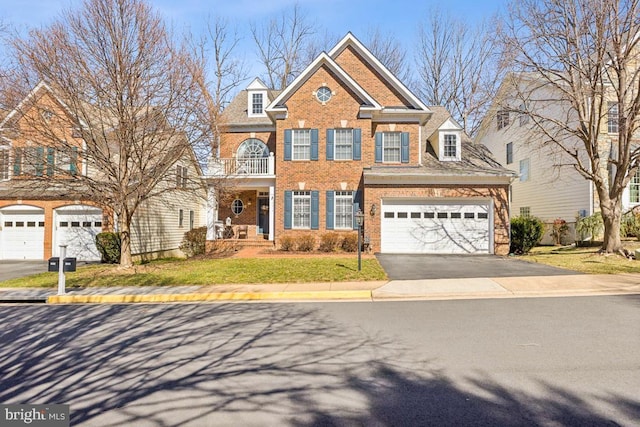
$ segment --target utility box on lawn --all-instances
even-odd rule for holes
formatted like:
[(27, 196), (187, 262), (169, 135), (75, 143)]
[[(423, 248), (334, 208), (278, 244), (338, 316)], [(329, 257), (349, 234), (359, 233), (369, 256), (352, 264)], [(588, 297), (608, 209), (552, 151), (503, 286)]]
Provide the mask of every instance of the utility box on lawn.
[(48, 259), (48, 271), (51, 272), (58, 272), (59, 270), (59, 257), (53, 257)]
[(66, 272), (75, 272), (76, 270), (76, 258), (74, 257), (70, 257), (68, 258), (64, 258), (63, 263), (63, 271)]

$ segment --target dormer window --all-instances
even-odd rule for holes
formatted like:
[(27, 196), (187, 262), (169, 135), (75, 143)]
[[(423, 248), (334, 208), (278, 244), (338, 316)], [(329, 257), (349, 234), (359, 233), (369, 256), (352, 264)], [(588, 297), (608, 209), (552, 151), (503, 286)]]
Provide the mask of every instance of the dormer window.
[(458, 147), (457, 140), (457, 136), (454, 134), (444, 134), (444, 157), (448, 159), (455, 160), (457, 157)]
[(438, 142), (439, 146), (437, 151), (438, 153), (438, 159), (441, 161), (461, 161), (461, 146), (462, 132), (457, 130), (441, 130), (439, 133)]
[(251, 100), (252, 98), (251, 107), (251, 111), (252, 115), (262, 115), (264, 112), (263, 93), (252, 93)]
[(268, 106), (269, 102), (267, 95), (267, 88), (260, 79), (256, 78), (246, 89), (247, 93), (247, 107), (246, 109), (248, 117), (266, 117), (265, 108)]

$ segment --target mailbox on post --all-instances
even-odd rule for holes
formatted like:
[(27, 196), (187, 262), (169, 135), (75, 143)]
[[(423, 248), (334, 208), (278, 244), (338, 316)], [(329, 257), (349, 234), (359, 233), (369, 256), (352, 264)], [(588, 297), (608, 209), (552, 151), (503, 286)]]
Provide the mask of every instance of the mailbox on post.
[(63, 271), (66, 272), (75, 272), (76, 270), (76, 258), (74, 257), (67, 257), (69, 258), (64, 258), (63, 263)]
[(59, 270), (59, 257), (53, 257), (48, 259), (48, 271), (51, 272), (58, 272)]

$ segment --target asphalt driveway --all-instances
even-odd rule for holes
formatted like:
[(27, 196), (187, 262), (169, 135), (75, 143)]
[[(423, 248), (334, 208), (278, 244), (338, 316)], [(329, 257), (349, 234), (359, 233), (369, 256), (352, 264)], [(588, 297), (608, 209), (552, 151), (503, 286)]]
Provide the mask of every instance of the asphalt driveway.
[(377, 254), (376, 257), (391, 280), (451, 279), (460, 278), (487, 278), (533, 276), (576, 275), (581, 273), (573, 271), (525, 261), (509, 257), (501, 257), (493, 255), (416, 255), (394, 254)]
[(2, 287), (1, 282), (7, 280), (43, 272), (47, 272), (48, 261), (38, 260), (40, 261), (0, 261), (0, 287)]

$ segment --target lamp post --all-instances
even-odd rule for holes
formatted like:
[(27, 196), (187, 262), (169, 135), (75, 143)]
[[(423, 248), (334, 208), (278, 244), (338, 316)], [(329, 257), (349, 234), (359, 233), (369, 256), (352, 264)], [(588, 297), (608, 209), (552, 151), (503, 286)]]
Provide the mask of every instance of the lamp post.
[(361, 209), (358, 209), (357, 213), (355, 214), (356, 220), (358, 227), (358, 241), (357, 245), (358, 259), (358, 271), (361, 271), (361, 232), (364, 220), (364, 215)]

